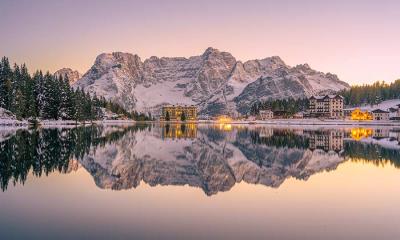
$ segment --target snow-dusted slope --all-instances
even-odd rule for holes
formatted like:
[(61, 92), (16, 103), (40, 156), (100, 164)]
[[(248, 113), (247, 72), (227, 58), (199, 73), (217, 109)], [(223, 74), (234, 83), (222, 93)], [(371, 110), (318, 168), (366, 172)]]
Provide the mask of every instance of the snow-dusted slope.
[(383, 101), (381, 103), (377, 104), (372, 104), (360, 106), (361, 107), (357, 107), (345, 108), (348, 110), (353, 110), (357, 108), (359, 108), (363, 111), (372, 111), (376, 109), (379, 109), (387, 111), (390, 109), (388, 108), (398, 108), (398, 107), (400, 104), (400, 99), (393, 99), (389, 100)]
[[(275, 98), (300, 97), (327, 91), (335, 91), (350, 87), (332, 74), (324, 74), (311, 69), (306, 64), (293, 67), (287, 66), (278, 56), (257, 60), (253, 60), (243, 63), (237, 60), (229, 53), (220, 51), (209, 47), (202, 55), (188, 58), (164, 58), (152, 57), (143, 61), (136, 55), (118, 52), (99, 55), (91, 68), (74, 86), (118, 102), (130, 110), (134, 110), (158, 114), (161, 106), (167, 104), (194, 104), (198, 106), (201, 113), (213, 115), (224, 113), (231, 113), (236, 112), (237, 106), (245, 102), (255, 101), (261, 93), (263, 98), (273, 97)], [(251, 84), (266, 78), (272, 83), (265, 86), (266, 91), (253, 94)], [(277, 93), (274, 85), (281, 85)], [(239, 100), (235, 97), (240, 96)]]
[(55, 76), (58, 77), (62, 76), (64, 79), (64, 77), (68, 77), (68, 79), (71, 86), (83, 76), (77, 71), (75, 71), (69, 68), (62, 68), (54, 73)]

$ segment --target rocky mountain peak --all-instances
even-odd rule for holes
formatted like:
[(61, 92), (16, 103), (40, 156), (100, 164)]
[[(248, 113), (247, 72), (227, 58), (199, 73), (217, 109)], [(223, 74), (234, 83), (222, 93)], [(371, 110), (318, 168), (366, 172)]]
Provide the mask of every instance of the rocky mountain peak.
[(67, 77), (69, 81), (70, 85), (72, 85), (82, 77), (82, 75), (77, 71), (75, 71), (70, 68), (62, 68), (54, 73), (55, 76), (58, 77), (63, 77), (63, 78)]
[(242, 114), (257, 99), (299, 97), (306, 97), (310, 95), (319, 93), (325, 90), (336, 91), (350, 87), (345, 83), (341, 81), (333, 74), (326, 74), (313, 70), (306, 64), (298, 65), (293, 68), (289, 66), (278, 56), (267, 57), (263, 59), (251, 60), (244, 62), (238, 61), (230, 53), (209, 47), (200, 55), (187, 58), (181, 57), (160, 57), (153, 56), (142, 62), (138, 55), (120, 52), (106, 53), (100, 54), (91, 68), (74, 86), (81, 88), (90, 93), (95, 93), (99, 96), (103, 96), (119, 103), (129, 110), (134, 110), (144, 112), (150, 112), (154, 115), (159, 114), (161, 107), (166, 104), (193, 104), (198, 106), (200, 114), (215, 115), (237, 113), (239, 108)]
[(208, 47), (204, 52), (202, 55), (204, 57), (206, 57), (211, 54), (218, 54), (220, 51), (218, 49), (210, 47)]

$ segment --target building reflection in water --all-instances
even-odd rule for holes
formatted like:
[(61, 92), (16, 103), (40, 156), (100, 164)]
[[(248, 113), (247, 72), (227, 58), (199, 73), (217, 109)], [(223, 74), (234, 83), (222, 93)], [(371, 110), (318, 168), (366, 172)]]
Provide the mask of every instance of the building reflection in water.
[(197, 124), (193, 123), (188, 123), (186, 124), (161, 124), (162, 135), (162, 139), (185, 139), (190, 138), (188, 139), (193, 139), (197, 137)]
[(352, 128), (350, 132), (351, 136), (351, 138), (357, 141), (358, 141), (364, 138), (368, 138), (372, 136), (373, 134), (373, 130), (370, 128)]
[(319, 130), (315, 131), (309, 131), (308, 133), (310, 137), (309, 138), (309, 146), (310, 150), (321, 149), (327, 152), (331, 151), (340, 152), (343, 150), (344, 135), (343, 131), (327, 130)]
[(389, 138), (389, 129), (385, 128), (381, 128), (383, 129), (374, 129), (373, 134), (373, 138), (376, 139), (380, 139)]
[(224, 131), (228, 131), (226, 132), (232, 131), (232, 124), (226, 123), (222, 123), (218, 124), (218, 126), (219, 130)]
[(390, 131), (390, 129), (388, 128), (374, 128), (376, 129), (369, 128), (365, 128), (359, 127), (361, 128), (352, 128), (350, 132), (350, 136), (353, 140), (360, 141), (364, 139), (372, 138), (377, 140), (389, 138), (393, 138), (398, 141), (399, 139), (398, 132), (394, 131)]

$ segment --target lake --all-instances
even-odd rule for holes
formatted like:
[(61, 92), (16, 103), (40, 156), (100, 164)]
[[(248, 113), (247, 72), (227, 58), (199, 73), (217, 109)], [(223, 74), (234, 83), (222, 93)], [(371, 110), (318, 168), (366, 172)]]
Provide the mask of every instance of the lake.
[(79, 238), (118, 239), (342, 239), (400, 239), (400, 128), (385, 127), (375, 128), (319, 127), (274, 127), (266, 125), (196, 124), (139, 124), (124, 126), (98, 126), (33, 129), (0, 128), (0, 239), (75, 239)]

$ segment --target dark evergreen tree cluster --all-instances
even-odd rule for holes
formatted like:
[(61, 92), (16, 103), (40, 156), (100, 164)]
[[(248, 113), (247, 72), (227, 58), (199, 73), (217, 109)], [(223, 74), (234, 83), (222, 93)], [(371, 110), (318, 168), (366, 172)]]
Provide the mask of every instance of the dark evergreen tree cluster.
[(392, 83), (388, 84), (382, 81), (378, 81), (372, 84), (358, 85), (353, 86), (348, 90), (344, 90), (339, 93), (345, 97), (345, 105), (355, 106), (363, 104), (377, 104), (385, 100), (396, 99), (400, 99), (400, 78)]
[(305, 149), (309, 148), (309, 139), (304, 135), (300, 135), (291, 130), (278, 129), (274, 129), (273, 134), (272, 136), (268, 137), (261, 137), (259, 131), (250, 131), (250, 136), (253, 144), (261, 144), (269, 146), (273, 146), (279, 148), (292, 148)]
[(152, 117), (151, 113), (146, 114), (137, 112), (138, 111), (133, 111), (132, 113), (128, 113), (128, 116), (133, 119), (137, 121), (154, 121), (155, 119), (156, 118)]
[(130, 114), (122, 107), (118, 104), (108, 101), (104, 97), (99, 99), (96, 95), (92, 96), (79, 89), (74, 89), (70, 86), (68, 77), (56, 77), (48, 72), (44, 74), (40, 71), (35, 72), (32, 77), (28, 72), (28, 70), (24, 63), (22, 66), (15, 65), (11, 68), (8, 58), (2, 57), (0, 64), (0, 107), (5, 108), (15, 114), (18, 119), (35, 119), (74, 120), (79, 121), (94, 120), (101, 117), (101, 113), (100, 108), (105, 108), (117, 114), (121, 114), (128, 117), (137, 115), (142, 116), (139, 114)]
[(387, 164), (391, 164), (397, 168), (400, 168), (400, 152), (396, 149), (385, 148), (379, 145), (375, 144), (368, 144), (355, 141), (344, 142), (344, 155), (346, 159), (351, 159), (354, 161), (372, 162), (374, 164), (378, 166), (383, 166)]
[(252, 105), (250, 109), (250, 114), (253, 115), (258, 115), (260, 110), (266, 110), (268, 109), (274, 111), (285, 111), (288, 115), (292, 115), (298, 112), (307, 110), (308, 108), (308, 99), (296, 99), (291, 98), (287, 99), (269, 100), (261, 102), (257, 102)]

